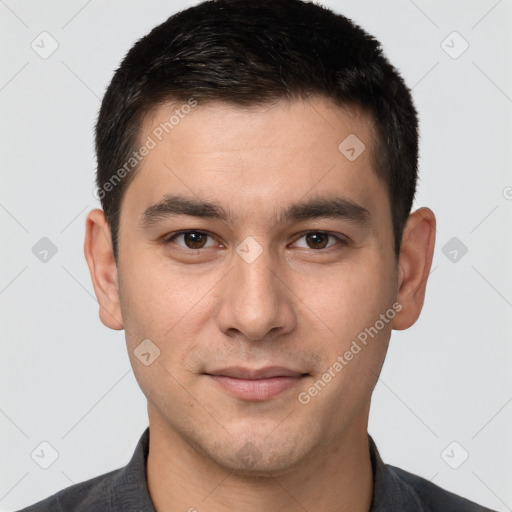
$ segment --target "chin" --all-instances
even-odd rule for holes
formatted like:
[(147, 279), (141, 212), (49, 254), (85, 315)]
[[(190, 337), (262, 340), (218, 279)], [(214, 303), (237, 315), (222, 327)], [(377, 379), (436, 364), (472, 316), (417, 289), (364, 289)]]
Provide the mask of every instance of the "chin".
[(258, 435), (251, 440), (250, 436), (243, 436), (248, 441), (240, 441), (241, 437), (236, 436), (237, 442), (229, 437), (227, 445), (218, 445), (207, 455), (218, 464), (242, 477), (263, 478), (273, 477), (290, 473), (303, 464), (303, 460), (309, 451), (304, 443), (298, 441), (296, 437), (290, 436), (270, 440), (264, 436)]

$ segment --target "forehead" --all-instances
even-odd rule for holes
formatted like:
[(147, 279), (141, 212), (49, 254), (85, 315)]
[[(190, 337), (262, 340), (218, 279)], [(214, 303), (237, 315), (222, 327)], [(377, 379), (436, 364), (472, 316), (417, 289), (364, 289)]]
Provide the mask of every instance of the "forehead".
[(189, 107), (189, 102), (165, 104), (158, 107), (145, 119), (141, 130), (143, 138), (151, 135), (161, 150), (168, 144), (172, 144), (174, 153), (192, 152), (196, 155), (225, 151), (240, 153), (250, 151), (269, 152), (287, 152), (290, 159), (290, 150), (294, 150), (298, 158), (310, 157), (317, 158), (320, 151), (339, 150), (339, 145), (347, 135), (355, 135), (370, 150), (373, 145), (373, 123), (368, 115), (359, 108), (352, 106), (338, 106), (331, 100), (318, 95), (307, 100), (281, 100), (268, 104), (246, 107), (241, 107), (223, 102), (196, 102), (196, 107)]
[(141, 162), (136, 174), (126, 193), (139, 207), (139, 211), (161, 200), (163, 196), (178, 192), (231, 205), (235, 215), (251, 212), (276, 211), (276, 206), (335, 190), (348, 199), (371, 206), (378, 201), (387, 201), (386, 188), (374, 171), (372, 155), (374, 145), (373, 124), (367, 115), (357, 108), (339, 107), (327, 98), (316, 97), (308, 100), (280, 101), (274, 104), (245, 109), (219, 102), (201, 103), (185, 108), (190, 102), (162, 105), (145, 119), (140, 139), (141, 145), (150, 140), (152, 148)]

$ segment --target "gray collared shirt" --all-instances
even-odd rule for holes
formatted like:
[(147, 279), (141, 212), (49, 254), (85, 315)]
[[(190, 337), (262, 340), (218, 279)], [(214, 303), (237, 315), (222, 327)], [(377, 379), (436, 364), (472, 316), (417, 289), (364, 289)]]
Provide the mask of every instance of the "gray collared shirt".
[[(131, 460), (125, 467), (68, 487), (45, 499), (18, 512), (101, 512), (105, 511), (118, 512), (156, 512), (148, 491), (146, 476), (146, 465), (149, 447), (149, 426), (141, 436)], [(494, 512), (447, 491), (427, 480), (398, 468), (383, 463), (373, 439), (368, 435), (374, 481), (372, 502), (370, 512)]]

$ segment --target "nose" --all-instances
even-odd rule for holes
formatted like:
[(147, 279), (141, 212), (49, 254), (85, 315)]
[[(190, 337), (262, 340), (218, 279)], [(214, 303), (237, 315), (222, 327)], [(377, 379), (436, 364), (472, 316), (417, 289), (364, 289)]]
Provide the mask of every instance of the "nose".
[(228, 336), (242, 335), (250, 341), (267, 340), (292, 332), (296, 325), (296, 315), (293, 300), (294, 295), (286, 285), (284, 271), (277, 262), (272, 260), (272, 256), (268, 250), (264, 250), (254, 261), (248, 261), (236, 254), (233, 259), (233, 267), (225, 283), (222, 293), (221, 305), (218, 311), (218, 324), (222, 332)]

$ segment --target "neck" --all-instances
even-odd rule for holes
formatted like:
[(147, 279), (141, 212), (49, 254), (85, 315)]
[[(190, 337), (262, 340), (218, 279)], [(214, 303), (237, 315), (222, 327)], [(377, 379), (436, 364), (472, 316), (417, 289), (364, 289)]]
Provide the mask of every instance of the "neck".
[(283, 474), (243, 475), (221, 466), (203, 454), (199, 453), (162, 422), (150, 417), (150, 441), (147, 465), (147, 477), (150, 496), (157, 512), (204, 512), (228, 512), (235, 508), (249, 512), (278, 512), (285, 510), (292, 512), (317, 511), (342, 512), (369, 512), (373, 490), (373, 479), (367, 432), (367, 419), (352, 426), (332, 444), (322, 446), (297, 467)]

